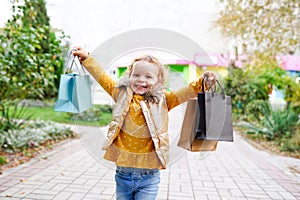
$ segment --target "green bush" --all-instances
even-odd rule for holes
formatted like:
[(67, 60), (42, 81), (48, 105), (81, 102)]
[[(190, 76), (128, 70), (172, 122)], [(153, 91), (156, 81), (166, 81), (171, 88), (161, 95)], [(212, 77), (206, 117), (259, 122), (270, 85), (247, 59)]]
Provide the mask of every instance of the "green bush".
[[(7, 162), (6, 158), (5, 158), (1, 156), (0, 157), (0, 165), (3, 165), (7, 163)], [(1, 175), (1, 171), (0, 173)]]
[[(33, 114), (26, 112), (26, 107), (24, 106), (18, 106), (17, 102), (16, 101), (12, 101), (10, 102), (3, 102), (3, 104), (0, 104), (0, 135), (2, 131), (3, 132), (7, 131), (11, 129), (19, 129), (23, 127), (25, 120), (29, 120)], [(24, 119), (22, 120), (17, 120), (19, 119)]]
[(224, 81), (225, 90), (227, 95), (231, 96), (232, 100), (232, 109), (234, 113), (242, 114), (246, 114), (246, 107), (251, 101), (259, 99), (264, 100), (268, 100), (268, 89), (263, 79), (257, 78), (255, 72), (249, 69), (245, 68), (238, 68), (234, 66), (230, 66), (228, 70), (229, 70), (229, 74)]
[(298, 84), (292, 79), (288, 80), (286, 80), (285, 100), (286, 100), (287, 104), (288, 105), (292, 107), (295, 112), (300, 113), (300, 84)]
[(43, 4), (42, 0), (25, 0), (23, 5), (17, 6), (13, 5), (13, 13), (12, 18), (8, 20), (3, 30), (0, 31), (0, 70), (1, 74), (0, 79), (0, 105), (4, 100), (9, 101), (13, 99), (34, 98), (42, 99), (42, 98), (50, 96), (56, 96), (58, 85), (58, 75), (63, 71), (64, 53), (63, 41), (66, 37), (63, 32), (53, 32), (49, 24), (39, 22), (39, 18), (42, 11), (34, 8), (38, 1)]
[(224, 79), (225, 83), (224, 82), (226, 94), (230, 95), (232, 99), (232, 108), (234, 113), (246, 114), (246, 108), (248, 104), (255, 100), (265, 100), (265, 101), (269, 99), (269, 94), (272, 90), (274, 88), (284, 91), (286, 101), (288, 106), (291, 105), (294, 111), (299, 112), (300, 110), (300, 85), (295, 83), (295, 78), (289, 75), (287, 71), (283, 69), (273, 57), (267, 57), (261, 55), (255, 58), (258, 60), (253, 60), (251, 64), (246, 63), (244, 67), (242, 68), (235, 67), (233, 63), (228, 69), (228, 76)]
[(22, 151), (27, 148), (33, 147), (37, 147), (41, 144), (45, 143), (46, 141), (53, 140), (57, 141), (75, 136), (75, 134), (69, 127), (49, 121), (25, 121), (23, 128), (17, 129), (11, 129), (0, 134), (0, 150), (7, 152), (17, 152)]
[(280, 147), (281, 147), (280, 150), (283, 151), (298, 152), (300, 157), (300, 129), (299, 127), (295, 134), (293, 134), (291, 138), (283, 138), (278, 142)]
[(12, 7), (13, 15), (7, 22), (4, 28), (0, 30), (0, 113), (0, 132), (18, 129), (19, 126), (22, 126), (23, 121), (15, 120), (20, 118), (29, 119), (23, 115), (24, 108), (17, 108), (11, 109), (11, 105), (17, 105), (17, 100), (25, 98), (43, 99), (45, 97), (57, 96), (57, 92), (59, 76), (63, 70), (65, 49), (63, 42), (66, 37), (62, 31), (58, 31), (54, 32), (51, 28), (47, 14), (44, 0), (25, 0), (24, 4), (16, 6), (14, 3)]
[(271, 140), (281, 138), (291, 138), (296, 131), (299, 124), (299, 118), (297, 113), (290, 107), (284, 110), (278, 110), (274, 111), (269, 103), (269, 102), (257, 100), (248, 104), (247, 109), (247, 121), (241, 122), (238, 123), (238, 127), (239, 126), (246, 129), (248, 133), (252, 133), (262, 135), (267, 138), (265, 139)]

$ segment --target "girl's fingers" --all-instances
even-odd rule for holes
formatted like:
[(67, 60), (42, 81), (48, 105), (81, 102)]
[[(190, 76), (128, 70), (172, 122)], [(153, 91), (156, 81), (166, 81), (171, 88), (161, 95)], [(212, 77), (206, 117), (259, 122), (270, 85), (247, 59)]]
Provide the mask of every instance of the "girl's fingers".
[(216, 79), (217, 79), (215, 74), (212, 72), (206, 72), (202, 75), (207, 78), (207, 82), (206, 83), (208, 87), (212, 86), (216, 84)]
[(82, 50), (83, 48), (80, 46), (75, 46), (71, 49), (78, 51), (78, 50)]
[(72, 48), (72, 52), (74, 56), (78, 56), (78, 57), (80, 61), (84, 61), (88, 56), (88, 52), (86, 50), (79, 46), (76, 46)]

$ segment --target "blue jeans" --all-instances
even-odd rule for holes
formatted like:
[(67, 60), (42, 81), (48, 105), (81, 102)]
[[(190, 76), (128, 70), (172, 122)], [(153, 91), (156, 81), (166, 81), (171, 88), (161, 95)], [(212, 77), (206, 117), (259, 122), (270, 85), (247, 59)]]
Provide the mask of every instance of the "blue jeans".
[(159, 186), (160, 180), (160, 173), (158, 169), (143, 169), (135, 168), (121, 167), (117, 166), (115, 177), (116, 185), (116, 192), (117, 200), (155, 200), (158, 193)]

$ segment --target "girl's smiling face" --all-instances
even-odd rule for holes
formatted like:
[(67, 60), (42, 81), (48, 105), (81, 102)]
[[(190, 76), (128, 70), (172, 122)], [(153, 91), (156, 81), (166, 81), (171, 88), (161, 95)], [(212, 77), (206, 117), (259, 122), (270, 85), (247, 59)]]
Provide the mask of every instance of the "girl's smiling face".
[(158, 75), (159, 71), (158, 66), (152, 63), (147, 62), (147, 61), (142, 60), (134, 63), (132, 70), (129, 77), (129, 84), (134, 93), (137, 94), (142, 95), (146, 93), (154, 84), (158, 83)]

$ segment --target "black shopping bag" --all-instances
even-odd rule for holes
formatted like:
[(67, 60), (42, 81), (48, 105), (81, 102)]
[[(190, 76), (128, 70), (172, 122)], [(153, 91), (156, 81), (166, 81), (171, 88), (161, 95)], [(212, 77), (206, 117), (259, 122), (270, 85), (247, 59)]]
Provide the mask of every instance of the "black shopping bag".
[(232, 115), (232, 110), (231, 97), (226, 95), (223, 88), (217, 79), (217, 83), (222, 93), (216, 93), (216, 87), (209, 92), (198, 93), (198, 104), (200, 112), (198, 126), (195, 139), (225, 141), (233, 141)]

